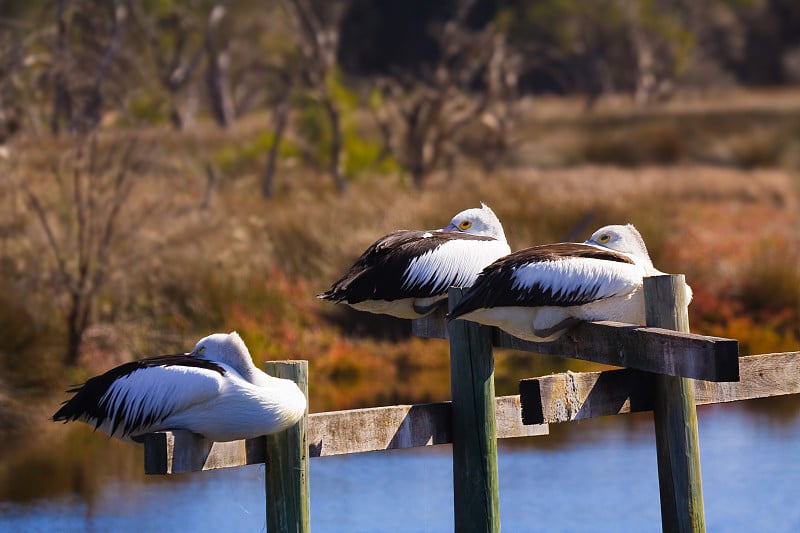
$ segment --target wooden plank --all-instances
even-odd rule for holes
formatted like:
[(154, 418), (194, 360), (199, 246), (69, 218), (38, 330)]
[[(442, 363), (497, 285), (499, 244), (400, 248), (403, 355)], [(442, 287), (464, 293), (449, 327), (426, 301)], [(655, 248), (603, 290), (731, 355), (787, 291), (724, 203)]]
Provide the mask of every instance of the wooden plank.
[[(661, 505), (662, 530), (666, 532), (705, 532), (705, 525), (698, 429), (692, 379), (670, 375), (656, 374), (655, 378), (654, 419)], [(684, 276), (680, 274), (649, 277), (644, 279), (644, 289), (647, 325), (685, 332), (689, 332), (688, 303)]]
[(448, 339), (447, 324), (445, 317), (446, 312), (442, 307), (433, 313), (423, 318), (411, 320), (412, 331), (412, 335), (423, 338), (433, 338)]
[[(308, 435), (308, 417), (307, 412), (298, 423), (284, 431), (264, 437), (266, 452), (265, 460), (266, 515), (267, 533), (306, 533), (310, 531)], [(308, 398), (308, 361), (270, 361), (265, 364), (265, 371), (273, 376), (294, 381)]]
[[(213, 469), (225, 467), (232, 462), (248, 461), (255, 458), (258, 453), (259, 444), (243, 441), (221, 442), (211, 442), (196, 434), (186, 431), (177, 431), (173, 432), (162, 432), (146, 435), (144, 439), (145, 449), (145, 474), (174, 474)], [(262, 445), (260, 454), (263, 463), (264, 454)]]
[[(579, 324), (558, 340), (550, 342), (530, 342), (512, 336), (494, 327), (493, 345), (498, 347), (578, 359), (616, 366), (638, 369), (656, 373), (714, 381), (738, 381), (738, 344), (736, 340), (668, 330), (661, 328), (639, 326), (614, 322), (593, 322)], [(413, 331), (419, 336), (441, 338), (444, 324), (437, 324), (437, 317), (414, 320)]]
[[(309, 414), (308, 428), (309, 457), (321, 457), (381, 450), (396, 449), (452, 443), (451, 420), (451, 402), (404, 405)], [(145, 437), (145, 471), (149, 474), (168, 474), (265, 463), (264, 438), (229, 443), (211, 443), (199, 436), (186, 431), (158, 432)], [(535, 425), (523, 424), (520, 396), (496, 397), (497, 438), (529, 437), (548, 434), (548, 426), (544, 424)]]
[(450, 421), (451, 407), (449, 403), (425, 404), (382, 407), (322, 413), (311, 415), (310, 454), (315, 457), (391, 449), (451, 443)]
[(637, 326), (612, 322), (594, 322), (580, 324), (559, 339), (550, 343), (535, 343), (521, 340), (498, 330), (495, 339), (495, 346), (591, 361), (604, 364), (642, 370), (660, 374), (715, 381), (738, 381), (738, 344), (737, 340), (667, 330), (662, 328)]
[(740, 358), (740, 382), (726, 383), (715, 383), (699, 381), (694, 381), (695, 391), (695, 397), (697, 404), (719, 403), (800, 393), (800, 351), (746, 356)]
[[(523, 424), (551, 424), (635, 412), (652, 411), (654, 402), (654, 375), (636, 370), (622, 369), (600, 372), (573, 373), (569, 372), (522, 380), (520, 384), (520, 399)], [(740, 358), (740, 382), (715, 382), (693, 381), (696, 405), (714, 404), (793, 394), (800, 394), (800, 351), (744, 356)]]
[[(492, 331), (490, 327), (467, 321), (453, 321), (448, 324), (448, 333), (450, 344), (450, 367), (451, 377), (454, 502), (454, 530), (461, 532), (500, 532), (499, 490), (494, 384), (494, 362), (492, 346)], [(448, 304), (451, 311), (461, 298), (461, 289), (451, 288), (448, 293)]]

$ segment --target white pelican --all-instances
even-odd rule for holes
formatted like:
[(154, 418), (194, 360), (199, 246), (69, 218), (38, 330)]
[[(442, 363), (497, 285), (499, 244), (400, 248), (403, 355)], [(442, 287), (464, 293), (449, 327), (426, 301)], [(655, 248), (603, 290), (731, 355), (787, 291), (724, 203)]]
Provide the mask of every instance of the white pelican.
[[(606, 320), (645, 325), (645, 310), (642, 286), (644, 276), (664, 274), (654, 268), (641, 235), (631, 224), (606, 226), (598, 230), (584, 243), (563, 243), (534, 246), (500, 258), (482, 271), (475, 283), (449, 315), (448, 319), (464, 319), (498, 327), (519, 338), (532, 341), (549, 341), (557, 339), (572, 325), (580, 321)], [(691, 290), (687, 285), (687, 298), (691, 301)]]
[(306, 398), (296, 384), (290, 380), (273, 377), (255, 367), (247, 347), (237, 333), (228, 334), (216, 333), (201, 339), (191, 353), (159, 356), (123, 364), (68, 391), (75, 394), (53, 415), (53, 421), (83, 421), (112, 436), (125, 440), (133, 440), (147, 433), (166, 430), (183, 429), (202, 435), (212, 441), (232, 441), (278, 432), (295, 424), (305, 414)]
[(481, 269), (496, 259), (510, 252), (501, 223), (489, 207), (483, 204), (481, 208), (468, 209), (457, 214), (445, 228), (429, 231), (397, 230), (379, 239), (368, 248), (341, 278), (326, 292), (319, 294), (318, 298), (347, 304), (358, 310), (404, 318), (418, 318), (427, 314), (446, 301), (448, 287), (453, 286), (468, 286), (473, 283)]

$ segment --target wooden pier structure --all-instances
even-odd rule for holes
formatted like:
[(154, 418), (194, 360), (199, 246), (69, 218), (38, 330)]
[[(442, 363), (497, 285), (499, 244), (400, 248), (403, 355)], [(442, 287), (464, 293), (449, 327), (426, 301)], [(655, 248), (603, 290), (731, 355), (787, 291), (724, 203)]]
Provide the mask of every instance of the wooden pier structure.
[[(738, 341), (689, 333), (682, 274), (644, 279), (648, 327), (607, 322), (583, 323), (552, 343), (525, 342), (494, 328), (459, 320), (447, 323), (439, 316), (413, 321), (413, 334), (450, 340), (451, 402), (403, 405), (310, 414), (294, 427), (277, 435), (227, 443), (213, 443), (186, 431), (162, 432), (145, 437), (145, 469), (148, 474), (170, 474), (265, 463), (267, 532), (309, 532), (309, 458), (451, 443), (453, 448), (454, 528), (460, 532), (495, 532), (500, 531), (497, 438), (548, 435), (549, 424), (642, 411), (653, 411), (656, 442), (663, 532), (705, 531), (696, 412), (695, 405), (800, 393), (800, 352), (738, 357)], [(494, 397), (494, 347), (507, 348), (593, 361), (623, 368), (601, 372), (563, 373), (520, 380), (520, 395)], [(293, 379), (306, 391), (309, 377), (306, 361), (268, 362), (268, 373)], [(454, 306), (461, 298), (461, 289), (450, 288), (449, 305)]]

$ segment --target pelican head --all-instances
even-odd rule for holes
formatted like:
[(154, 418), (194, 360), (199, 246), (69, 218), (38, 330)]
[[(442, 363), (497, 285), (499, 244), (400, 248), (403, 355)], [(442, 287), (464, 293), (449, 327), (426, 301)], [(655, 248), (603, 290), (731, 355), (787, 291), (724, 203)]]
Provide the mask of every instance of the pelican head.
[(455, 215), (447, 226), (441, 229), (442, 231), (449, 232), (457, 232), (493, 238), (505, 242), (506, 238), (501, 224), (498, 218), (492, 210), (486, 205), (481, 203), (482, 208), (473, 208), (465, 210)]
[(251, 356), (247, 347), (239, 335), (234, 331), (229, 334), (221, 333), (217, 333), (209, 335), (198, 341), (190, 355), (227, 364), (243, 375), (250, 374), (249, 370), (253, 366)]
[(611, 225), (605, 226), (597, 230), (584, 244), (588, 244), (605, 248), (631, 256), (637, 263), (647, 267), (652, 267), (652, 262), (650, 258), (644, 241), (641, 235), (635, 227), (631, 224), (625, 225)]

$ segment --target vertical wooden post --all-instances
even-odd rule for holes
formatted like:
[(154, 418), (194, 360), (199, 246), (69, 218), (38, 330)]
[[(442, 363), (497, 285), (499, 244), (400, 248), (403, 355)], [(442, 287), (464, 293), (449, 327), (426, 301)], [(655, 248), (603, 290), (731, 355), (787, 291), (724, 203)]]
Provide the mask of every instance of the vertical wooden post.
[[(306, 533), (310, 530), (308, 475), (309, 471), (308, 442), (308, 409), (303, 418), (294, 426), (276, 434), (266, 436), (266, 472), (265, 477), (266, 495), (267, 533), (287, 532)], [(294, 380), (308, 398), (308, 361), (271, 361), (265, 363), (265, 371), (272, 376)]]
[[(463, 320), (454, 320), (447, 325), (450, 345), (454, 495), (455, 532), (499, 532), (500, 528), (494, 378), (494, 363), (492, 347), (492, 328)], [(461, 289), (451, 288), (449, 292), (449, 310), (461, 300), (462, 293)]]
[[(662, 529), (666, 532), (705, 532), (705, 524), (702, 493), (698, 432), (693, 383), (692, 379), (662, 375), (656, 375), (654, 413), (662, 520)], [(645, 278), (644, 287), (647, 325), (685, 332), (689, 332), (688, 313), (688, 303), (685, 291), (685, 279), (683, 275), (665, 275)]]

